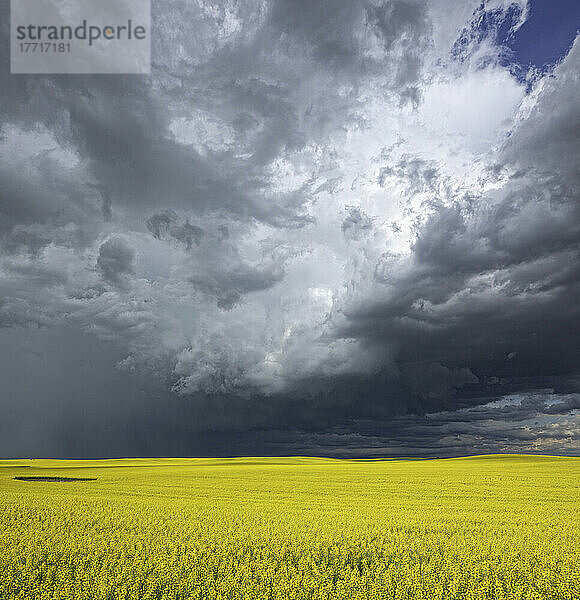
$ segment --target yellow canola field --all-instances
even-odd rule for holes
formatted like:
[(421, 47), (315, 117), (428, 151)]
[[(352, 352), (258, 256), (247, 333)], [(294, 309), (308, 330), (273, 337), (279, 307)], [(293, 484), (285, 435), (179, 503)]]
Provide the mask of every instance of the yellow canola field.
[[(0, 599), (155, 600), (382, 599), (475, 599), (578, 600), (580, 596), (580, 487), (580, 458), (506, 455), (456, 459), (373, 461), (310, 458), (218, 459), (127, 459), (95, 461), (17, 460), (0, 462)], [(94, 481), (61, 482), (31, 482), (15, 480), (16, 476), (98, 478)]]

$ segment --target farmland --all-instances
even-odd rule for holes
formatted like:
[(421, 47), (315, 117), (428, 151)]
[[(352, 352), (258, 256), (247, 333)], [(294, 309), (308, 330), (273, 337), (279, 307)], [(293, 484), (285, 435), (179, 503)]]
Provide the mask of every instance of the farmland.
[(435, 460), (340, 460), (317, 458), (135, 459), (87, 461), (37, 460), (0, 460), (0, 596), (3, 600), (70, 599), (104, 600), (147, 599), (251, 600), (256, 599), (483, 599), (580, 599), (580, 458), (507, 455)]

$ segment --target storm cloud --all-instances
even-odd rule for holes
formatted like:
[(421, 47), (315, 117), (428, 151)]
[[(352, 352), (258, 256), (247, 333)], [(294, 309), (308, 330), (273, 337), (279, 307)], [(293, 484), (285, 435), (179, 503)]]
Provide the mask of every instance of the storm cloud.
[[(71, 456), (224, 454), (443, 455), (489, 451), (578, 452), (580, 190), (580, 46), (577, 39), (550, 68), (521, 70), (498, 37), (499, 29), (515, 36), (531, 14), (525, 1), (378, 0), (230, 2), (153, 1), (153, 60), (151, 76), (9, 75), (6, 61), (0, 72), (0, 393), (2, 454)], [(0, 7), (0, 46), (9, 55), (8, 6)]]

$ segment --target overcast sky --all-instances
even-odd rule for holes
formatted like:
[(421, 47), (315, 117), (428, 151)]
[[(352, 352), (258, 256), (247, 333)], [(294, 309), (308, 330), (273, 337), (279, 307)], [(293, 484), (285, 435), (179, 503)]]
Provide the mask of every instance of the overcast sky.
[(8, 2), (0, 11), (0, 456), (63, 456), (289, 454), (344, 456), (452, 455), (500, 451), (580, 453), (580, 201), (580, 42), (574, 40), (580, 21), (577, 2), (446, 0), (154, 0), (152, 75), (9, 75)]

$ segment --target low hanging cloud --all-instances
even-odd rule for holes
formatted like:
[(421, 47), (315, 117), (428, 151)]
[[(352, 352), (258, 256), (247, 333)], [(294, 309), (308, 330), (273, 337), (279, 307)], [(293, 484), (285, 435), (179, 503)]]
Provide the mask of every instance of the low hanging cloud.
[(122, 239), (116, 238), (110, 238), (99, 247), (99, 254), (97, 260), (97, 266), (101, 273), (104, 280), (114, 286), (122, 287), (126, 287), (128, 284), (127, 278), (134, 273), (133, 265), (135, 254), (133, 250), (124, 243)]
[[(466, 422), (479, 422), (478, 405), (493, 414), (493, 399), (544, 388), (565, 396), (578, 391), (578, 251), (580, 242), (579, 171), (578, 41), (552, 70), (524, 81), (515, 75), (495, 34), (500, 26), (516, 32), (530, 15), (526, 2), (464, 2), (409, 0), (319, 2), (273, 1), (222, 4), (167, 2), (154, 8), (153, 70), (148, 77), (18, 76), (0, 73), (1, 104), (0, 155), (0, 322), (7, 339), (36, 327), (85, 333), (101, 344), (113, 344), (116, 368), (146, 383), (147, 405), (159, 402), (162, 412), (179, 400), (194, 431), (244, 430), (308, 432), (299, 444), (287, 440), (288, 447), (315, 447), (311, 433), (360, 436), (366, 419), (376, 419), (394, 436), (390, 423), (409, 415), (466, 413)], [(424, 428), (408, 425), (409, 435), (431, 439)], [(2, 44), (8, 44), (8, 19), (1, 19)], [(430, 416), (438, 431), (451, 427)], [(469, 447), (469, 424), (461, 446)]]

